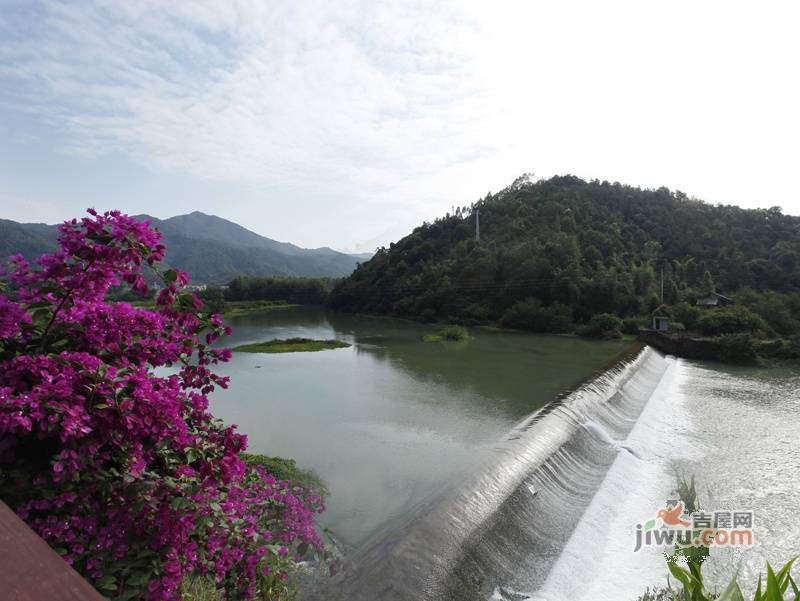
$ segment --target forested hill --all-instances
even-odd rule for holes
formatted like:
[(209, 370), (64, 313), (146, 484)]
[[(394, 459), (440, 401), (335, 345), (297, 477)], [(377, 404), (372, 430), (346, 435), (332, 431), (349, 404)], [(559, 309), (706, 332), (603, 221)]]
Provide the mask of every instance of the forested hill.
[[(594, 314), (609, 312), (622, 316), (646, 315), (659, 304), (662, 267), (664, 274), (666, 303), (690, 302), (714, 288), (727, 295), (741, 291), (749, 298), (766, 299), (750, 290), (797, 293), (800, 288), (800, 218), (781, 214), (781, 209), (747, 210), (732, 206), (714, 206), (667, 189), (645, 190), (615, 183), (586, 181), (570, 175), (534, 182), (523, 176), (504, 190), (417, 229), (364, 264), (335, 288), (330, 302), (334, 309), (436, 319), (454, 319), (479, 322), (500, 320), (516, 302), (531, 298), (534, 305), (555, 308), (555, 315), (582, 324)], [(791, 313), (790, 300), (800, 305), (800, 294), (780, 296), (780, 309)], [(476, 209), (480, 214), (480, 242), (475, 240)]]
[[(360, 258), (335, 251), (329, 248), (305, 249), (289, 243), (275, 241), (257, 234), (233, 222), (211, 215), (195, 212), (162, 220), (146, 215), (135, 216), (142, 220), (149, 220), (163, 233), (167, 251), (167, 263), (188, 271), (196, 283), (223, 284), (238, 276), (281, 276), (342, 277), (352, 272)], [(57, 227), (43, 224), (24, 224), (0, 219), (0, 265), (8, 256), (19, 253), (31, 259), (56, 250)]]

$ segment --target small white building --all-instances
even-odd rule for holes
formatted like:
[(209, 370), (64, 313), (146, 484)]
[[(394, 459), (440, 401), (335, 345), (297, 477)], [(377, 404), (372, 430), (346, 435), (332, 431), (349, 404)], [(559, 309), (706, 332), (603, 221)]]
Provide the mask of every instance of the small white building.
[(653, 311), (651, 315), (652, 321), (652, 329), (658, 331), (669, 331), (669, 326), (670, 318), (665, 308), (665, 305), (661, 305)]

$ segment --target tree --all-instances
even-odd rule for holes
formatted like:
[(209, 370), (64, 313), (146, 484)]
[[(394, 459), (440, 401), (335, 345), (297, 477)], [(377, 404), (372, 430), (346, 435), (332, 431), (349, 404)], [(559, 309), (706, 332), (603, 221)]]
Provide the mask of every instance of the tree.
[(729, 308), (716, 308), (704, 313), (696, 323), (703, 334), (713, 336), (719, 336), (725, 334), (750, 333), (767, 330), (767, 326), (762, 318), (745, 307), (738, 306)]
[(600, 338), (617, 338), (621, 336), (621, 329), (623, 324), (620, 318), (612, 314), (605, 313), (594, 315), (588, 325), (584, 331), (584, 335)]
[[(115, 211), (100, 215), (90, 210), (90, 217), (60, 225), (59, 251), (30, 265), (20, 256), (12, 257), (8, 276), (17, 296), (0, 295), (0, 481), (4, 500), (69, 563), (106, 595), (118, 599), (178, 600), (182, 579), (191, 573), (211, 575), (229, 599), (272, 598), (282, 591), (303, 545), (319, 549), (322, 543), (314, 528), (314, 514), (322, 509), (320, 497), (242, 461), (247, 439), (209, 414), (207, 394), (228, 380), (213, 373), (213, 365), (230, 359), (230, 350), (209, 346), (230, 331), (216, 314), (209, 313), (195, 295), (181, 292), (189, 277), (175, 268), (164, 272), (154, 311), (105, 300), (109, 288), (124, 283), (140, 294), (149, 294), (142, 267), (156, 267), (166, 252), (160, 234), (143, 223)], [(178, 366), (173, 375), (156, 375), (154, 369)]]
[(554, 333), (569, 331), (572, 321), (572, 308), (558, 302), (546, 307), (536, 298), (530, 298), (516, 303), (505, 313), (500, 323), (506, 327), (545, 333), (549, 332)]
[(709, 271), (705, 271), (703, 277), (702, 282), (700, 288), (700, 292), (704, 297), (712, 294), (716, 290), (715, 286), (714, 281)]
[[(336, 284), (329, 299), (333, 309), (366, 313), (395, 313), (418, 318), (424, 311), (437, 317), (498, 322), (515, 303), (534, 297), (545, 307), (557, 302), (570, 306), (576, 323), (585, 325), (595, 313), (613, 313), (623, 318), (651, 312), (660, 295), (660, 270), (664, 269), (665, 301), (672, 304), (710, 294), (716, 285), (733, 295), (747, 286), (761, 294), (770, 289), (781, 293), (782, 315), (794, 314), (792, 296), (800, 294), (800, 218), (780, 213), (711, 205), (665, 189), (649, 190), (567, 176), (537, 181), (522, 179), (494, 195), (478, 201), (483, 228), (480, 245), (471, 239), (475, 227), (464, 212), (421, 225), (386, 252), (359, 266), (352, 275)], [(448, 279), (447, 294), (437, 294), (436, 277)], [(793, 330), (792, 320), (780, 318), (774, 328)]]

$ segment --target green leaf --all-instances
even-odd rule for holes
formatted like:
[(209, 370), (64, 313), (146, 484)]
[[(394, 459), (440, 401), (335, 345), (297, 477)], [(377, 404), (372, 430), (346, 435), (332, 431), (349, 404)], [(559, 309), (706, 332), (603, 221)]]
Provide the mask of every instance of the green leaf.
[(113, 598), (113, 601), (129, 601), (140, 595), (141, 591), (131, 588), (124, 591), (119, 595)]
[(151, 578), (151, 574), (148, 572), (139, 572), (127, 579), (127, 584), (138, 587), (148, 583)]
[(115, 576), (107, 575), (97, 581), (96, 586), (97, 588), (105, 590), (113, 590), (117, 588), (116, 580)]
[(49, 321), (52, 315), (52, 310), (45, 308), (41, 308), (34, 310), (31, 314), (32, 319), (34, 322), (45, 323)]
[(673, 576), (677, 579), (683, 584), (684, 588), (689, 589), (691, 588), (691, 577), (689, 573), (674, 562), (668, 562), (668, 567)]
[(52, 306), (52, 302), (48, 300), (41, 300), (27, 305), (27, 310), (45, 308)]
[(705, 590), (701, 575), (698, 571), (698, 576), (696, 576), (689, 571), (679, 566), (673, 561), (668, 561), (668, 567), (673, 576), (681, 582), (684, 588), (684, 597), (693, 601), (707, 601), (709, 598)]
[(164, 274), (164, 281), (168, 283), (172, 283), (176, 281), (177, 279), (177, 272), (172, 269), (168, 269)]
[(797, 559), (797, 556), (788, 561), (781, 569), (776, 575), (782, 594), (787, 590), (789, 582), (788, 580), (792, 566)]
[(94, 407), (96, 409), (106, 409), (110, 406), (108, 404), (104, 403), (97, 403), (99, 404), (95, 404)]
[(194, 295), (191, 293), (183, 293), (177, 296), (177, 301), (179, 306), (183, 308), (190, 308), (194, 306)]
[(723, 592), (718, 598), (717, 601), (744, 601), (744, 597), (738, 584), (735, 577), (734, 577), (726, 588)]
[(770, 564), (767, 562), (767, 582), (766, 595), (765, 597), (766, 601), (784, 601), (783, 596), (780, 591), (780, 586), (775, 574)]

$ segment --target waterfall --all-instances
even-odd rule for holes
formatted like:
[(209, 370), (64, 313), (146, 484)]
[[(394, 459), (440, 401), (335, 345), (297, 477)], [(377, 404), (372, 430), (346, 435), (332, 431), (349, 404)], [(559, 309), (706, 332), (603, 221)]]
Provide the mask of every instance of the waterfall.
[(486, 464), (476, 466), (474, 476), (425, 500), (410, 516), (386, 529), (348, 561), (334, 581), (327, 581), (319, 599), (402, 601), (462, 601), (494, 599), (526, 599), (530, 596), (515, 591), (536, 591), (543, 586), (616, 459), (623, 454), (630, 463), (640, 461), (640, 449), (628, 446), (625, 441), (651, 398), (655, 395), (673, 361), (647, 347), (638, 354), (526, 418), (499, 443)]

